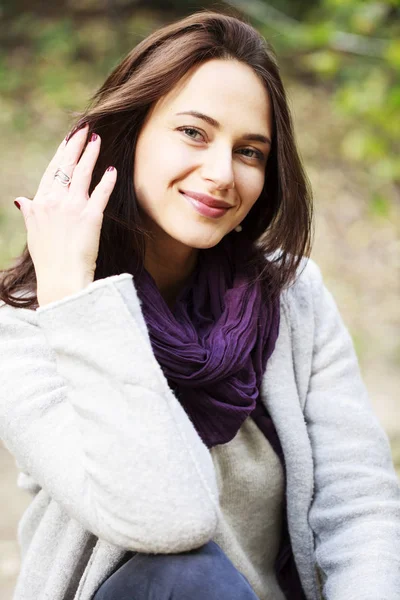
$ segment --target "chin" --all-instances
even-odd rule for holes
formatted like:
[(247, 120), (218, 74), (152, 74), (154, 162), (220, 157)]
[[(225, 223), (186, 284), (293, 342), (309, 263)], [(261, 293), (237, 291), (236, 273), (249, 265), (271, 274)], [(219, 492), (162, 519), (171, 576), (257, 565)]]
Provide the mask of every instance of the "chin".
[(194, 233), (191, 235), (186, 232), (185, 234), (173, 236), (176, 240), (189, 247), (197, 249), (206, 249), (211, 248), (217, 245), (225, 235), (215, 231), (208, 235), (206, 235), (197, 233), (197, 234)]

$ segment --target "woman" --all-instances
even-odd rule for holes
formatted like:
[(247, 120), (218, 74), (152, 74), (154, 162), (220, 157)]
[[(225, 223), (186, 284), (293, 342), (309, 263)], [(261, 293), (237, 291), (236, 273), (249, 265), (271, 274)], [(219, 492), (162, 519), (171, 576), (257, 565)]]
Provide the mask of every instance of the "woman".
[(262, 599), (395, 600), (400, 584), (400, 494), (387, 439), (370, 407), (349, 335), (315, 264), (306, 258), (310, 254), (311, 197), (297, 152), (284, 90), (272, 51), (252, 26), (231, 15), (203, 11), (160, 29), (141, 42), (110, 75), (68, 137), (60, 145), (42, 179), (34, 199), (17, 198), (27, 229), (27, 247), (18, 264), (4, 273), (1, 291), (1, 435), (20, 467), (19, 485), (35, 495), (17, 530), (23, 560), (13, 600), (213, 599)]

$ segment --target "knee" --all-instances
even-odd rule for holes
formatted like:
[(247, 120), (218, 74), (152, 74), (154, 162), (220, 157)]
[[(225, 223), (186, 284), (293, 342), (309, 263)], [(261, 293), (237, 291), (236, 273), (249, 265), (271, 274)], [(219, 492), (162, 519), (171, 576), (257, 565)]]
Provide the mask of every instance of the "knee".
[(175, 583), (174, 592), (170, 598), (178, 598), (196, 600), (257, 600), (257, 597), (245, 577), (237, 570), (229, 559), (217, 544), (211, 541), (193, 554), (184, 554), (180, 555), (181, 562), (179, 576)]
[(179, 554), (165, 555), (139, 554), (129, 561), (115, 573), (100, 587), (93, 600), (114, 600), (131, 597), (137, 600), (146, 600), (150, 597), (159, 600), (173, 599), (178, 600), (215, 600), (258, 600), (246, 579), (234, 566), (218, 545), (212, 540), (199, 549)]

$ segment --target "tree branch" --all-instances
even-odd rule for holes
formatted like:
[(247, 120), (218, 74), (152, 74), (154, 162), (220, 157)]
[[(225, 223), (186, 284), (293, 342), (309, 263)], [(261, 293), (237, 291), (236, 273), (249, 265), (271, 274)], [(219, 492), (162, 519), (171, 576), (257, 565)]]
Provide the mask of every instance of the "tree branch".
[[(288, 16), (272, 6), (258, 0), (226, 0), (226, 3), (239, 9), (245, 14), (255, 18), (265, 25), (269, 26), (286, 35), (290, 35), (293, 30), (297, 32), (305, 28), (300, 21)], [(372, 38), (342, 31), (335, 31), (330, 39), (327, 43), (327, 47), (340, 52), (344, 52), (364, 56), (369, 56), (383, 58), (390, 41), (385, 39)]]

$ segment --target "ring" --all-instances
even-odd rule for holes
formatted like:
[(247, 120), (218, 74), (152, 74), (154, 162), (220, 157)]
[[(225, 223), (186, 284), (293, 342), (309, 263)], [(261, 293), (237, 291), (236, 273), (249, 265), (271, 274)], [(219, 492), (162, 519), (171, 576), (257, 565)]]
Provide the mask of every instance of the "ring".
[(65, 187), (69, 185), (71, 181), (71, 178), (64, 172), (63, 172), (61, 168), (58, 168), (56, 172), (55, 171), (54, 179), (56, 179)]

